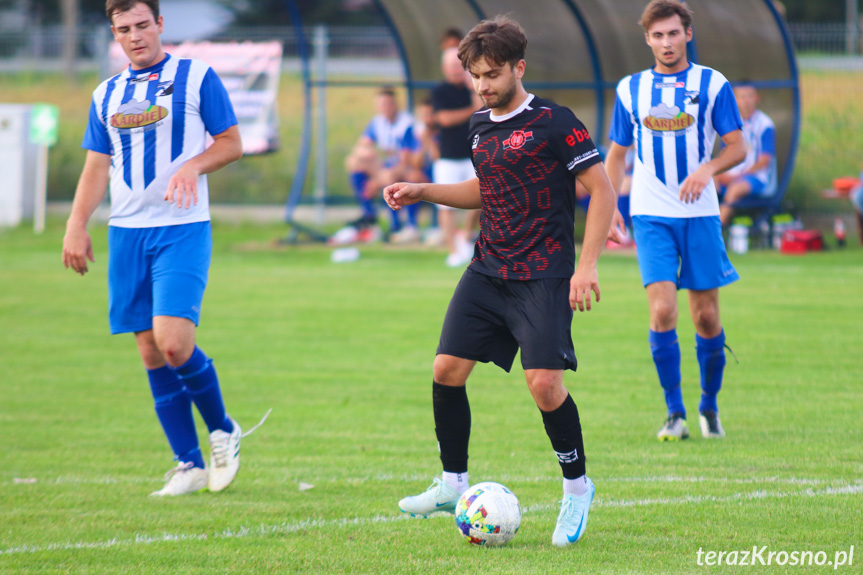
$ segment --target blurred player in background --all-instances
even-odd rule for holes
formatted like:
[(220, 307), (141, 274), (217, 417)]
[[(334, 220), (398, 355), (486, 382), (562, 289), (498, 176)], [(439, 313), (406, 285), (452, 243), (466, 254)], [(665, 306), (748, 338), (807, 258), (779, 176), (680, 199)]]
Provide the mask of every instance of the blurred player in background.
[[(352, 187), (362, 210), (362, 217), (337, 232), (333, 237), (333, 243), (349, 243), (357, 240), (366, 242), (381, 239), (377, 221), (377, 210), (374, 204), (384, 186), (402, 179), (423, 178), (414, 167), (412, 156), (420, 146), (414, 135), (414, 118), (410, 113), (400, 110), (394, 89), (386, 86), (380, 89), (375, 99), (376, 114), (371, 120), (346, 160), (346, 168), (349, 173)], [(392, 212), (390, 231), (397, 232), (402, 228), (399, 215)], [(408, 225), (416, 229), (418, 207), (408, 211)]]
[[(644, 10), (641, 21), (647, 43), (655, 58), (655, 67), (627, 77), (619, 82), (610, 135), (611, 145), (606, 161), (609, 176), (617, 191), (622, 187), (626, 153), (632, 145), (636, 146), (630, 205), (640, 269), (648, 300), (650, 316), (649, 343), (667, 405), (667, 420), (656, 436), (662, 441), (686, 439), (689, 435), (681, 389), (681, 354), (676, 329), (678, 313), (677, 290), (688, 289), (691, 316), (696, 328), (696, 351), (701, 373), (700, 425), (703, 437), (724, 437), (718, 414), (717, 395), (721, 387), (725, 363), (725, 334), (719, 316), (719, 288), (739, 279), (728, 258), (722, 238), (717, 195), (712, 178), (740, 162), (746, 153), (742, 124), (730, 84), (719, 72), (687, 61), (686, 44), (692, 37), (692, 14), (686, 4), (673, 0), (652, 0)], [(716, 158), (710, 159), (717, 133), (725, 145)], [(623, 226), (618, 213), (614, 225)]]
[[(477, 94), (469, 85), (470, 77), (462, 66), (457, 48), (448, 48), (443, 52), (441, 65), (444, 78), (432, 91), (435, 121), (439, 127), (439, 158), (434, 162), (432, 182), (443, 184), (458, 183), (475, 177), (468, 134), (469, 124), (472, 114), (482, 106)], [(456, 209), (441, 204), (438, 208), (440, 226), (448, 253), (445, 263), (450, 267), (465, 266), (473, 256), (472, 235), (480, 214), (476, 209), (465, 212), (463, 231), (457, 232)]]
[[(482, 223), (472, 262), (462, 276), (447, 311), (433, 368), (433, 412), (443, 471), (426, 492), (399, 500), (400, 510), (420, 517), (438, 511), (453, 511), (460, 494), (469, 487), (467, 466), (471, 416), (465, 384), (477, 361), (492, 362), (509, 372), (519, 348), (528, 388), (541, 413), (545, 429), (562, 470), (564, 496), (551, 542), (561, 547), (578, 541), (584, 534), (595, 489), (587, 474), (578, 408), (563, 383), (564, 369), (575, 370), (577, 365), (571, 334), (573, 310), (591, 310), (591, 291), (599, 302), (597, 262), (609, 232), (616, 198), (588, 132), (570, 110), (527, 93), (522, 85), (527, 40), (519, 24), (503, 16), (476, 25), (460, 45), (458, 57), (486, 107), (472, 115), (468, 131), (476, 176), (462, 182), (446, 184), (395, 184), (384, 189), (384, 198), (394, 211), (423, 200), (462, 209), (481, 209)], [(594, 198), (588, 214), (582, 253), (575, 268), (574, 219), (576, 177)]]
[(777, 192), (776, 136), (774, 123), (765, 113), (758, 109), (761, 97), (752, 85), (742, 84), (735, 87), (733, 91), (742, 120), (742, 131), (746, 145), (746, 156), (743, 162), (714, 178), (720, 197), (720, 219), (723, 226), (729, 225), (734, 213), (733, 204), (749, 195), (763, 197), (771, 196)]
[(439, 41), (439, 47), (442, 53), (443, 52), (450, 48), (458, 48), (459, 45), (464, 35), (460, 29), (453, 27), (445, 29), (441, 35)]
[[(411, 156), (411, 165), (417, 175), (421, 174), (421, 181), (431, 182), (434, 162), (439, 158), (440, 151), (439, 142), (439, 128), (435, 122), (431, 98), (429, 97), (415, 106), (414, 114), (415, 118), (414, 135), (417, 145)], [(419, 211), (422, 205), (430, 208), (431, 214), (428, 228), (423, 232), (425, 245), (439, 245), (441, 236), (438, 226), (438, 215), (437, 206), (423, 202), (410, 207), (414, 209), (414, 221), (416, 225), (406, 225), (399, 231), (390, 235), (389, 241), (393, 243), (413, 243), (420, 240), (422, 235), (417, 226), (421, 215)]]
[[(201, 61), (171, 57), (163, 51), (160, 35), (164, 27), (158, 0), (107, 0), (106, 9), (114, 37), (132, 63), (126, 70), (101, 84), (93, 93), (83, 148), (88, 150), (64, 237), (63, 263), (83, 276), (88, 270), (87, 260), (95, 262), (87, 223), (110, 183), (111, 211), (108, 236), (109, 321), (112, 334), (134, 332), (138, 350), (147, 372), (157, 415), (179, 464), (168, 473), (166, 485), (152, 496), (180, 495), (202, 490), (221, 491), (232, 482), (239, 468), (240, 426), (227, 415), (213, 362), (196, 346), (195, 335), (208, 275), (212, 243), (206, 175), (242, 157), (242, 146), (236, 118), (226, 91), (216, 73)], [(191, 408), (194, 402), (210, 431), (210, 468), (204, 464)], [(207, 133), (213, 137), (213, 145), (206, 147)]]

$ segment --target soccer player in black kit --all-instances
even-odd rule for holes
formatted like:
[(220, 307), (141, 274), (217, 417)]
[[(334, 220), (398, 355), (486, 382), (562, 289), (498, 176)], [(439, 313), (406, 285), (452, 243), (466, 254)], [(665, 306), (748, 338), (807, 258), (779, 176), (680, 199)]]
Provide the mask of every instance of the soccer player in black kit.
[[(433, 370), (433, 409), (444, 474), (425, 492), (399, 501), (401, 511), (422, 517), (436, 511), (453, 511), (458, 498), (469, 485), (467, 473), (468, 445), (471, 421), (465, 382), (477, 361), (495, 363), (508, 372), (519, 348), (527, 385), (537, 405), (563, 473), (563, 500), (551, 542), (561, 547), (576, 542), (583, 536), (595, 490), (586, 473), (582, 434), (577, 407), (563, 384), (563, 369), (575, 370), (577, 365), (570, 330), (574, 310), (591, 310), (591, 291), (599, 302), (597, 262), (610, 230), (617, 199), (587, 130), (570, 110), (525, 92), (524, 86), (526, 35), (515, 21), (501, 16), (476, 25), (459, 45), (459, 56), (485, 106), (472, 116), (469, 134), (476, 177), (457, 184), (424, 184), (396, 183), (384, 189), (384, 199), (394, 211), (422, 200), (464, 209), (481, 208), (481, 234), (475, 246), (474, 258), (458, 284), (446, 314)], [(574, 231), (575, 177), (592, 194), (582, 251), (575, 268)]]

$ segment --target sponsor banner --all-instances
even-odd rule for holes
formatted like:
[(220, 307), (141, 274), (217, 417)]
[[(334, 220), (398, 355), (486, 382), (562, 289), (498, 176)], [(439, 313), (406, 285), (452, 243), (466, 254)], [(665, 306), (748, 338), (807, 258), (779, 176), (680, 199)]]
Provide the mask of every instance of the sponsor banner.
[[(282, 46), (280, 42), (267, 42), (218, 43), (202, 42), (187, 42), (177, 45), (163, 45), (164, 50), (174, 57), (199, 59), (210, 65), (220, 77), (230, 97), (239, 125), (245, 154), (258, 154), (275, 151), (279, 148), (278, 121), (276, 102), (282, 56)], [(117, 74), (130, 64), (119, 44), (112, 42), (109, 53), (111, 74)], [(150, 118), (140, 117), (137, 121), (142, 125)], [(134, 127), (128, 124), (122, 127)]]

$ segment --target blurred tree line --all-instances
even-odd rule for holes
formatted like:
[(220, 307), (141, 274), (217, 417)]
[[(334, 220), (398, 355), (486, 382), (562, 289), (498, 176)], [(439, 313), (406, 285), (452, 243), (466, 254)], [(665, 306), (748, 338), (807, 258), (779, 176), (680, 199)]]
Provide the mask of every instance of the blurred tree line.
[[(358, 25), (381, 24), (380, 16), (373, 0), (296, 0), (305, 24), (325, 23), (333, 25)], [(235, 25), (290, 25), (290, 20), (285, 0), (212, 0), (230, 10), (235, 16)], [(785, 7), (788, 22), (842, 22), (845, 18), (845, 0), (780, 0)], [(61, 19), (61, 0), (0, 0), (0, 10), (24, 10), (34, 18), (45, 24), (58, 23)], [(104, 19), (104, 0), (79, 0), (83, 22), (97, 22)], [(859, 7), (863, 2), (858, 0)]]

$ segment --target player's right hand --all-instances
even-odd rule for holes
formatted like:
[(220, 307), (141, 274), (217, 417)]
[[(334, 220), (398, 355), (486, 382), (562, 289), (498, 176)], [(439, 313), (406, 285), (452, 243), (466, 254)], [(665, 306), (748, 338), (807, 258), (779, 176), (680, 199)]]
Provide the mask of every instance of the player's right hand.
[(418, 184), (403, 182), (398, 182), (384, 188), (383, 193), (384, 199), (388, 206), (395, 211), (399, 211), (401, 207), (411, 205), (421, 201), (422, 197), (422, 186)]
[(83, 276), (88, 270), (87, 259), (91, 262), (95, 262), (91, 239), (86, 228), (68, 227), (64, 237), (62, 257), (63, 263), (66, 270), (70, 267), (77, 273)]

